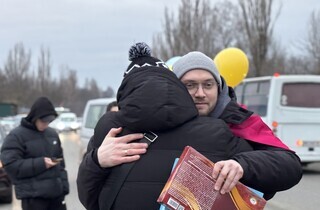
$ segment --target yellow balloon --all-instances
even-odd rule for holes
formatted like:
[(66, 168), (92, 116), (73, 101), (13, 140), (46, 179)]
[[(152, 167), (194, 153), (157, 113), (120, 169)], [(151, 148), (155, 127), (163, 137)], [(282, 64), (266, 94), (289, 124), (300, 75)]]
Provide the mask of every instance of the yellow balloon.
[(249, 62), (247, 57), (245, 53), (241, 50), (237, 48), (226, 48), (218, 53), (214, 58), (214, 62), (218, 69), (221, 75), (225, 80), (228, 86), (234, 87), (241, 83), (242, 81), (247, 75), (249, 68)]

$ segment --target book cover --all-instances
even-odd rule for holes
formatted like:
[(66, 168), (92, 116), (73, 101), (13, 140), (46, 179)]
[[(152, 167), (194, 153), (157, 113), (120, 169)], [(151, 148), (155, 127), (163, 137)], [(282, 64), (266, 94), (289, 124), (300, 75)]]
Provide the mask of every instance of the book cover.
[(157, 201), (162, 204), (164, 204), (167, 208), (176, 210), (258, 210), (263, 209), (266, 204), (266, 201), (258, 195), (253, 192), (244, 185), (239, 182), (232, 190), (231, 192), (223, 195), (214, 189), (215, 180), (212, 178), (212, 174), (214, 163), (188, 145), (182, 153), (176, 166), (173, 170)]

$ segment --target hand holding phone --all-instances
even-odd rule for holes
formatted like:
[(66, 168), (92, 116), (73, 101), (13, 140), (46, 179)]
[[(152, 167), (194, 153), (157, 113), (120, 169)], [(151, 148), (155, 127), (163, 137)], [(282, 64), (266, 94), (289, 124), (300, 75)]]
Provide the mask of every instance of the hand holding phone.
[(52, 162), (59, 162), (63, 160), (63, 158), (53, 158), (55, 157), (51, 158)]

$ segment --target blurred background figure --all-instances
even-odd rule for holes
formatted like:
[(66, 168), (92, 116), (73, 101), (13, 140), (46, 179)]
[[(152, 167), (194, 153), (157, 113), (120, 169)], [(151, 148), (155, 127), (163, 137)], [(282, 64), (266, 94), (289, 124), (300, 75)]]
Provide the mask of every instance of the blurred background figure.
[(49, 99), (45, 97), (39, 97), (33, 104), (29, 113), (26, 117), (22, 118), (20, 125), (12, 130), (5, 138), (1, 150), (1, 161), (6, 171), (15, 187), (16, 198), (21, 200), (22, 210), (66, 210), (65, 195), (69, 194), (69, 184), (64, 160), (63, 151), (60, 139), (57, 133), (54, 129), (49, 127), (49, 123), (56, 119), (58, 115)]
[(117, 101), (113, 101), (109, 103), (107, 107), (106, 112), (110, 112), (109, 111), (113, 112), (117, 112), (119, 110), (118, 107)]

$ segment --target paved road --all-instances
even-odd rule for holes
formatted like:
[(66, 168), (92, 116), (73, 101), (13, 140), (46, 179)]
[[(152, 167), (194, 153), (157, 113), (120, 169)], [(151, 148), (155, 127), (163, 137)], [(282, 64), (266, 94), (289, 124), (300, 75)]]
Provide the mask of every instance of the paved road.
[(77, 195), (76, 180), (80, 158), (79, 157), (80, 152), (79, 145), (79, 136), (74, 133), (70, 133), (69, 135), (62, 135), (61, 138), (63, 145), (64, 151), (64, 155), (66, 160), (66, 164), (68, 172), (69, 181), (70, 187), (70, 193), (66, 198), (67, 206), (68, 210), (85, 210), (85, 209), (80, 202)]
[(299, 184), (290, 189), (289, 190), (277, 193), (274, 198), (269, 201), (265, 209), (268, 210), (313, 210), (320, 209), (320, 163), (315, 163), (317, 164), (312, 164), (304, 168), (304, 172), (303, 177)]

